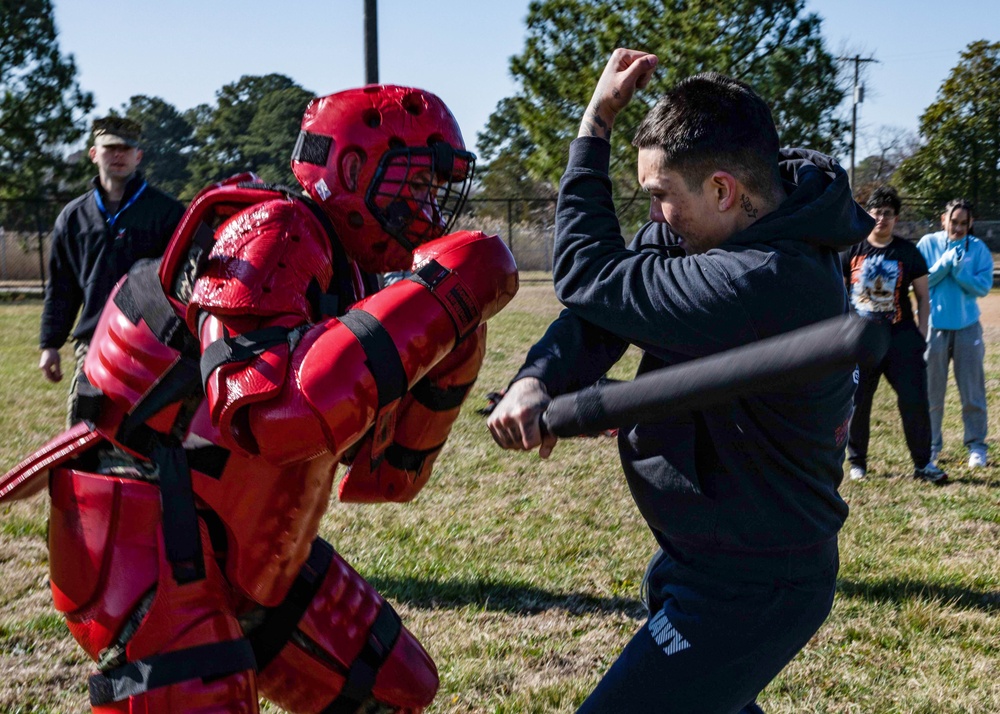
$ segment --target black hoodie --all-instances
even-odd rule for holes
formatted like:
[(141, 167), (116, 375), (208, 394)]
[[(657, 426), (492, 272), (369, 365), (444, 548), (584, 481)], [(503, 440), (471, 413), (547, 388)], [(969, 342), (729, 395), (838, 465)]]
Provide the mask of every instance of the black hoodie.
[(116, 282), (140, 259), (161, 257), (184, 211), (184, 206), (179, 201), (147, 184), (139, 171), (127, 183), (116, 215), (112, 217), (101, 207), (104, 198), (97, 176), (92, 182), (92, 189), (64, 207), (54, 224), (40, 334), (41, 349), (62, 347), (76, 322), (72, 335), (74, 339), (89, 341), (105, 304)]
[[(536, 376), (544, 382), (552, 395), (581, 388), (604, 373), (632, 342), (644, 350), (638, 373), (694, 359), (801, 327), (849, 311), (837, 250), (863, 240), (874, 223), (853, 200), (845, 172), (832, 159), (816, 152), (795, 149), (782, 152), (781, 169), (788, 197), (776, 210), (705, 254), (675, 257), (663, 248), (670, 234), (645, 228), (626, 248), (614, 210), (608, 173), (609, 143), (584, 137), (573, 142), (557, 205), (554, 278), (558, 298), (568, 308), (532, 350), (517, 377)], [(625, 474), (639, 508), (664, 550), (692, 558), (780, 554), (830, 543), (846, 518), (848, 508), (838, 493), (854, 386), (851, 369), (814, 382), (736, 400), (718, 408), (686, 413), (658, 423), (631, 426), (619, 432), (619, 449)]]

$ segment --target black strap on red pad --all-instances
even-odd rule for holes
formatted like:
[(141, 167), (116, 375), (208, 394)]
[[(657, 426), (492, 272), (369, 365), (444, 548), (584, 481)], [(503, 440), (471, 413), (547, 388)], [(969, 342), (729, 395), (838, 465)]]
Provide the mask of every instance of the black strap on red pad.
[(234, 337), (225, 337), (215, 341), (206, 348), (201, 357), (200, 366), (202, 385), (207, 384), (209, 378), (214, 371), (225, 364), (243, 362), (253, 359), (274, 346), (287, 342), (290, 329), (285, 327), (273, 326), (253, 331)]
[(268, 609), (261, 624), (250, 632), (249, 638), (260, 671), (263, 671), (285, 646), (296, 629), (299, 622), (314, 598), (328, 571), (335, 551), (330, 544), (320, 538), (316, 538), (312, 544), (310, 554), (307, 560), (282, 603), (276, 607)]
[(410, 392), (418, 403), (432, 411), (447, 411), (461, 406), (473, 383), (448, 387), (437, 387), (426, 377), (414, 385)]
[(428, 449), (420, 450), (409, 448), (394, 442), (385, 449), (385, 460), (393, 467), (399, 470), (415, 473), (419, 473), (426, 459), (431, 455), (439, 451), (443, 447), (444, 442)]
[(92, 675), (89, 680), (90, 701), (93, 706), (105, 705), (141, 695), (154, 689), (197, 678), (204, 680), (216, 679), (249, 670), (256, 670), (256, 664), (250, 643), (245, 639), (237, 639), (154, 655), (122, 666), (101, 674)]
[(384, 602), (369, 632), (369, 637), (358, 656), (352, 664), (344, 685), (338, 697), (323, 710), (321, 714), (353, 714), (369, 699), (379, 670), (389, 656), (402, 630), (400, 618), (388, 602)]
[(197, 354), (198, 346), (182, 319), (177, 316), (166, 297), (158, 275), (160, 260), (143, 260), (136, 263), (129, 271), (128, 277), (114, 297), (114, 303), (135, 326), (143, 319), (159, 341), (183, 353), (191, 355)]
[(366, 355), (366, 364), (375, 379), (378, 394), (379, 410), (400, 398), (407, 392), (408, 384), (407, 375), (397, 348), (391, 337), (375, 316), (361, 309), (355, 309), (348, 312), (340, 318), (341, 323), (351, 331), (359, 341)]

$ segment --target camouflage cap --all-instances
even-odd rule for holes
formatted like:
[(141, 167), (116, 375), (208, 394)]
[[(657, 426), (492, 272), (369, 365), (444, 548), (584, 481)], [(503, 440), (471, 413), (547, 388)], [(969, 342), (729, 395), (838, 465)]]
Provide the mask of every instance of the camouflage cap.
[(127, 118), (115, 116), (109, 116), (104, 118), (96, 119), (93, 123), (93, 138), (95, 146), (116, 145), (124, 145), (137, 148), (141, 134), (141, 125)]

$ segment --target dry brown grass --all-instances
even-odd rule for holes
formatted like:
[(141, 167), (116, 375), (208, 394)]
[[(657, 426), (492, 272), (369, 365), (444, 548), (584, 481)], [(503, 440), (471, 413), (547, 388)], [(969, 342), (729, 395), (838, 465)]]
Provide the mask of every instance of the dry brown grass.
[[(487, 363), (428, 487), (413, 504), (370, 507), (335, 505), (323, 522), (323, 533), (395, 606), (437, 661), (443, 685), (431, 713), (569, 712), (576, 708), (644, 619), (637, 586), (653, 544), (621, 477), (612, 439), (562, 441), (552, 459), (542, 462), (533, 454), (506, 454), (494, 448), (475, 409), (485, 404), (485, 393), (504, 386), (529, 347), (559, 310), (547, 282), (528, 274), (514, 303), (491, 324)], [(955, 390), (949, 392), (945, 461), (955, 483), (943, 489), (912, 481), (900, 425), (888, 389), (881, 389), (876, 401), (870, 480), (842, 486), (853, 510), (842, 535), (842, 567), (834, 613), (808, 646), (764, 692), (760, 702), (770, 714), (811, 712), (896, 714), (1000, 711), (1000, 473), (995, 466), (972, 473), (964, 466)], [(85, 676), (91, 670), (49, 605), (44, 533), (47, 504), (41, 496), (28, 504), (0, 505), (0, 712), (86, 712)], [(64, 387), (44, 385), (34, 369), (38, 306), (0, 307), (0, 327), (9, 340), (0, 348), (3, 404), (19, 404), (17, 413), (0, 412), (0, 468), (6, 468), (59, 428)], [(988, 375), (993, 406), (1000, 382), (1000, 330), (990, 330)], [(615, 376), (627, 376), (636, 364), (631, 352)], [(1000, 461), (991, 439), (991, 459)], [(994, 416), (990, 434), (1000, 433)]]

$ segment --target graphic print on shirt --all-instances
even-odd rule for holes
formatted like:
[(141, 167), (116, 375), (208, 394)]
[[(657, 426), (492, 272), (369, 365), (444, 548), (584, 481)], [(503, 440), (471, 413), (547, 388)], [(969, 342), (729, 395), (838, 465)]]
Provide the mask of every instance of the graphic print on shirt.
[(856, 311), (867, 318), (888, 324), (895, 324), (901, 319), (900, 302), (900, 277), (902, 273), (902, 267), (898, 261), (884, 259), (883, 255), (856, 256), (852, 263), (852, 281), (851, 300)]

